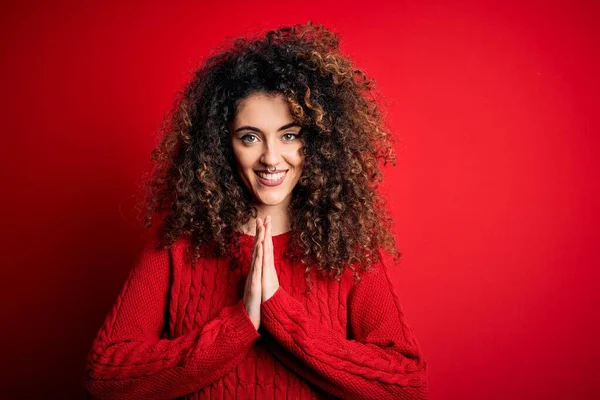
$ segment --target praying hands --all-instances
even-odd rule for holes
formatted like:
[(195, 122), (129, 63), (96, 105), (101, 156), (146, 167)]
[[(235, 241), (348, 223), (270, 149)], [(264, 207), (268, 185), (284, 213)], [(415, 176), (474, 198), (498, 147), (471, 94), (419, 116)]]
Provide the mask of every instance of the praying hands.
[(260, 304), (273, 296), (279, 287), (279, 282), (274, 263), (271, 216), (269, 215), (263, 220), (257, 217), (256, 224), (256, 230), (251, 265), (246, 283), (243, 301), (249, 316), (257, 330), (260, 326)]

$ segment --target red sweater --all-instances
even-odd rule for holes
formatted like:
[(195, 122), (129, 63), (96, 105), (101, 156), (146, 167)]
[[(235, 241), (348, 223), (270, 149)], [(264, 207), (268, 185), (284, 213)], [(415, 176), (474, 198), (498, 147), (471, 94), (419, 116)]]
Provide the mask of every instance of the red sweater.
[[(283, 256), (290, 233), (273, 236), (275, 264), (280, 287), (271, 298), (261, 304), (261, 327), (256, 330), (247, 313), (242, 299), (246, 277), (249, 270), (254, 237), (239, 233), (242, 247), (230, 256), (219, 258), (203, 258), (191, 265), (183, 260), (184, 242), (181, 238), (169, 249), (156, 249), (151, 242), (142, 251), (123, 288), (94, 341), (86, 362), (85, 386), (88, 397), (96, 399), (171, 399), (181, 397), (185, 399), (322, 399), (339, 397), (349, 399), (425, 399), (427, 395), (426, 361), (405, 316), (387, 271), (387, 261), (373, 265), (358, 284), (354, 284), (353, 271), (347, 269), (339, 281), (321, 276), (311, 269), (313, 290), (305, 294), (304, 266)], [(228, 268), (232, 260), (241, 261), (241, 268)]]

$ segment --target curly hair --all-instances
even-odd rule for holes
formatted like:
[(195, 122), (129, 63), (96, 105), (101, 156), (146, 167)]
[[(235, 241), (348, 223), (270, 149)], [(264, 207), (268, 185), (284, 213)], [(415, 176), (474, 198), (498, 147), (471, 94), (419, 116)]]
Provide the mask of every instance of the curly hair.
[(301, 260), (309, 283), (308, 271), (312, 268), (338, 280), (345, 268), (353, 270), (355, 279), (381, 256), (380, 247), (394, 256), (397, 264), (402, 254), (396, 247), (393, 231), (393, 222), (377, 189), (383, 177), (378, 160), (395, 165), (394, 140), (385, 124), (374, 94), (375, 82), (340, 53), (338, 36), (320, 25), (314, 25), (310, 20), (306, 23), (269, 31), (263, 38), (235, 38), (229, 48), (210, 55), (182, 91), (178, 92), (173, 107), (164, 118), (159, 143), (151, 154), (155, 169), (145, 176), (144, 197), (140, 205), (144, 226), (149, 228), (156, 213), (160, 218), (160, 236), (163, 246), (169, 247), (181, 236), (188, 238), (187, 256), (194, 262), (208, 247), (215, 256), (226, 255), (230, 243), (239, 244), (235, 230), (258, 215), (251, 195), (237, 174), (230, 139), (230, 126), (241, 100), (252, 94), (282, 95), (289, 105), (291, 114), (302, 127), (304, 163), (301, 176), (293, 190), (289, 210), (291, 220), (290, 247), (284, 256)]

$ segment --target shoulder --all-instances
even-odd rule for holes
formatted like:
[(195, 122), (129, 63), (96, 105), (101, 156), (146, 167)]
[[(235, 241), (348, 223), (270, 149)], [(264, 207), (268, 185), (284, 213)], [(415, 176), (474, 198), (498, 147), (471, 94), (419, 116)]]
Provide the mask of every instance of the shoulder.
[(171, 249), (164, 246), (154, 235), (144, 240), (139, 251), (138, 252), (135, 263), (130, 272), (129, 280), (142, 280), (147, 281), (169, 273), (171, 262)]
[(390, 283), (390, 276), (389, 274), (390, 270), (396, 269), (398, 265), (395, 261), (393, 256), (382, 248), (379, 248), (373, 257), (371, 264), (368, 266), (360, 269), (358, 273), (359, 279), (354, 281), (354, 286), (362, 286), (361, 290), (366, 286), (376, 286)]
[(366, 274), (372, 275), (376, 275), (384, 273), (387, 273), (388, 269), (395, 266), (394, 257), (381, 247), (374, 251), (371, 257), (371, 264), (368, 266), (361, 269)]

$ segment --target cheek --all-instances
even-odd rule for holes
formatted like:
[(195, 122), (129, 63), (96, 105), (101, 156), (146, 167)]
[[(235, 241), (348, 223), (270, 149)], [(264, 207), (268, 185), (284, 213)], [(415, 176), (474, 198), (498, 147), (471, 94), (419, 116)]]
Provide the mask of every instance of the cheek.
[(253, 164), (253, 158), (251, 153), (242, 149), (234, 147), (233, 153), (237, 166), (242, 169), (251, 167)]
[(304, 157), (301, 152), (301, 147), (299, 147), (299, 148), (293, 151), (288, 154), (288, 158), (289, 162), (297, 168), (301, 167), (303, 163), (304, 159)]

